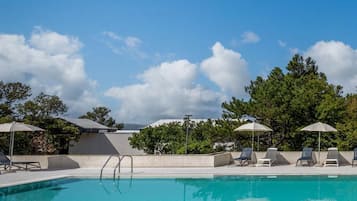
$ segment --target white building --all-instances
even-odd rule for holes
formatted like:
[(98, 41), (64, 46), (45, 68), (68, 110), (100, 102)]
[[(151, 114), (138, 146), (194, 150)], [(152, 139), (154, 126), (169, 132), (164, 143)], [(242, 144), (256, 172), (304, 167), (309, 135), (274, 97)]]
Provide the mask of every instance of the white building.
[(137, 125), (137, 129), (132, 126), (126, 128), (124, 123), (124, 130), (119, 130), (107, 127), (91, 120), (87, 119), (60, 118), (78, 127), (81, 133), (80, 138), (78, 142), (72, 142), (69, 148), (69, 154), (77, 154), (100, 155), (122, 154), (133, 155), (143, 155), (145, 152), (132, 148), (129, 142), (128, 138), (132, 136), (134, 133), (139, 132), (139, 127), (144, 127), (141, 125)]

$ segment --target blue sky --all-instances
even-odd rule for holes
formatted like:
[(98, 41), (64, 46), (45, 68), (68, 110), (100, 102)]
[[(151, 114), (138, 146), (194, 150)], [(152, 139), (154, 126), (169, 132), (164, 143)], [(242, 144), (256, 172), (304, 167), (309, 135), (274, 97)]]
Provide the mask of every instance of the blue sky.
[[(0, 0), (0, 15), (0, 62), (0, 79), (7, 81), (21, 81), (29, 84), (34, 88), (34, 92), (43, 91), (61, 96), (70, 107), (69, 115), (75, 116), (89, 110), (92, 106), (105, 105), (112, 109), (112, 114), (118, 121), (147, 123), (162, 118), (180, 118), (188, 112), (196, 117), (211, 118), (219, 117), (221, 112), (220, 103), (234, 96), (241, 98), (247, 97), (243, 90), (244, 86), (258, 75), (266, 76), (274, 65), (284, 67), (295, 52), (312, 57), (318, 62), (321, 71), (326, 72), (330, 82), (343, 85), (346, 92), (356, 92), (357, 80), (357, 46), (356, 1), (322, 1), (68, 1), (28, 1)], [(3, 73), (8, 68), (12, 69), (12, 74)], [(55, 76), (64, 72), (65, 76)]]

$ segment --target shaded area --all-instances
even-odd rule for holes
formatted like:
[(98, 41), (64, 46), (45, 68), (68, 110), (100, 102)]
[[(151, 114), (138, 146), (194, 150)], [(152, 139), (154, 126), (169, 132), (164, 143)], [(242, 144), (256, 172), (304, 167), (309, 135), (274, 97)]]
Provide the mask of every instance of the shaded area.
[(62, 155), (60, 156), (54, 156), (48, 157), (48, 169), (51, 170), (72, 169), (79, 168), (80, 168), (80, 166), (77, 162), (66, 156)]
[(80, 154), (99, 155), (105, 155), (118, 154), (117, 150), (112, 143), (107, 137), (105, 134), (82, 134), (79, 141), (72, 147), (70, 147), (70, 154)]

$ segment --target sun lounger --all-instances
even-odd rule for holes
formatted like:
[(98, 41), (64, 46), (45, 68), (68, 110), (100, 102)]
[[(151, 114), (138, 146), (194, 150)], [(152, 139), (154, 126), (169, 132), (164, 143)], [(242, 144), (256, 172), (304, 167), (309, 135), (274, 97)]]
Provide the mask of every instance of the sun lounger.
[(313, 153), (313, 149), (312, 148), (304, 147), (301, 156), (296, 162), (296, 166), (298, 166), (300, 161), (300, 165), (301, 165), (305, 164), (302, 162), (307, 162), (307, 165), (311, 166), (310, 165), (314, 163), (312, 153)]
[(267, 152), (264, 158), (258, 159), (257, 164), (257, 166), (269, 166), (269, 167), (275, 163), (276, 162), (278, 153), (277, 148), (268, 148)]
[(247, 165), (249, 164), (249, 161), (251, 161), (252, 149), (253, 148), (243, 148), (243, 149), (241, 153), (240, 157), (233, 159), (237, 161), (238, 161), (240, 166)]
[(354, 149), (354, 155), (352, 161), (352, 168), (354, 166), (354, 162), (357, 161), (357, 147), (355, 148)]
[(334, 166), (338, 167), (339, 165), (339, 153), (337, 148), (335, 147), (331, 147), (333, 148), (328, 148), (328, 151), (326, 161), (325, 159), (324, 164), (325, 168), (327, 166)]
[[(20, 169), (24, 169), (27, 170), (32, 167), (36, 168), (40, 168), (41, 170), (40, 162), (36, 161), (13, 161), (11, 165)], [(2, 152), (0, 152), (0, 166), (3, 166), (3, 169), (6, 170), (9, 168), (10, 164), (10, 159)], [(1, 171), (0, 173), (1, 175)]]

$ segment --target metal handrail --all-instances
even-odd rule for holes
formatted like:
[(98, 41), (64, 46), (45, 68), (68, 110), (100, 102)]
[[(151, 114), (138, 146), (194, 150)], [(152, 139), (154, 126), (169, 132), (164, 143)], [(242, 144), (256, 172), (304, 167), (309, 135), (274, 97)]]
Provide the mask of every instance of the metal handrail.
[(131, 161), (131, 173), (133, 173), (133, 159), (132, 155), (122, 155), (120, 156), (119, 154), (119, 160), (117, 164), (114, 169), (114, 173), (113, 174), (115, 179), (116, 171), (117, 168), (118, 170), (118, 174), (120, 173), (121, 163), (121, 162), (125, 157), (129, 157)]
[(102, 180), (102, 177), (103, 171), (106, 166), (113, 156), (117, 156), (118, 157), (118, 161), (120, 161), (120, 155), (110, 155), (104, 164), (101, 169), (100, 176), (100, 180)]

